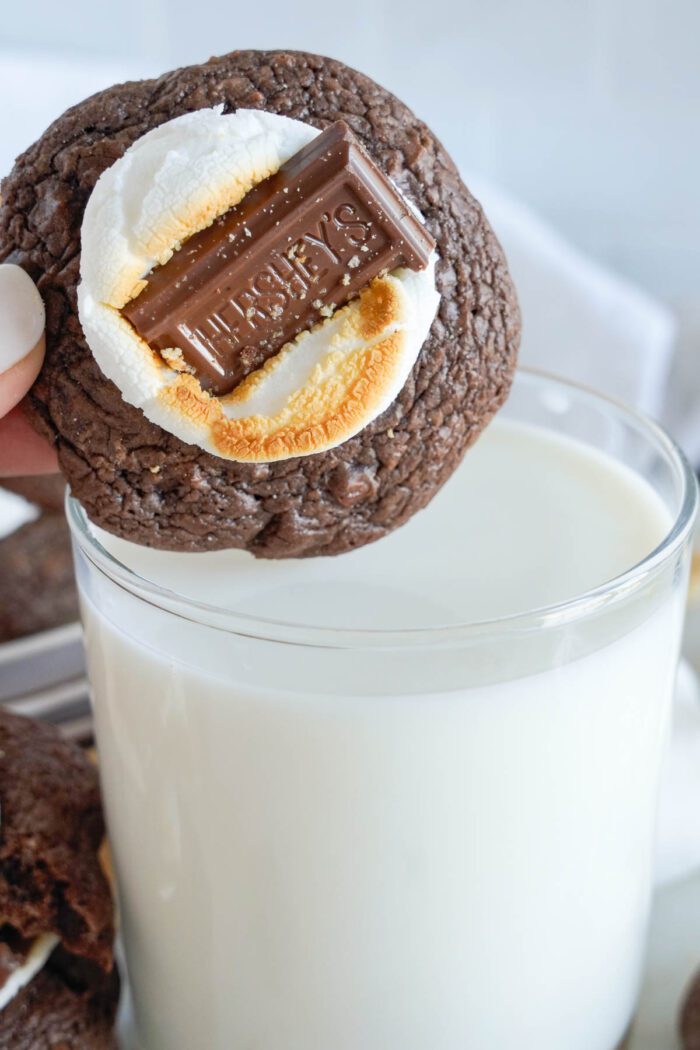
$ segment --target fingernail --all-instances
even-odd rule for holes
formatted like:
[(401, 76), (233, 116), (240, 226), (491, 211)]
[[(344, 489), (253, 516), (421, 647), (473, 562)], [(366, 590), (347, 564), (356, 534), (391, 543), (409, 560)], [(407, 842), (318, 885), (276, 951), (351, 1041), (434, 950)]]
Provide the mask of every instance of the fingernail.
[(0, 373), (5, 372), (28, 354), (37, 343), (43, 332), (45, 321), (44, 306), (40, 295), (34, 283), (21, 267), (13, 264), (0, 264)]

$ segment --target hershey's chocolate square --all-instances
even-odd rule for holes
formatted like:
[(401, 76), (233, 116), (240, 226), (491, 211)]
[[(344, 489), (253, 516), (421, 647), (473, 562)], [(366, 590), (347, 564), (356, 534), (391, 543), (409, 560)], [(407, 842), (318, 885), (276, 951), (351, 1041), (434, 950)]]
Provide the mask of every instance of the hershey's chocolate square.
[(404, 266), (419, 270), (426, 267), (435, 243), (395, 188), (364, 151), (346, 123), (340, 121), (332, 125), (206, 229), (190, 237), (165, 265), (153, 270), (146, 287), (122, 312), (154, 350), (180, 353), (185, 366), (214, 394), (227, 393), (295, 336), (352, 299), (380, 272)]

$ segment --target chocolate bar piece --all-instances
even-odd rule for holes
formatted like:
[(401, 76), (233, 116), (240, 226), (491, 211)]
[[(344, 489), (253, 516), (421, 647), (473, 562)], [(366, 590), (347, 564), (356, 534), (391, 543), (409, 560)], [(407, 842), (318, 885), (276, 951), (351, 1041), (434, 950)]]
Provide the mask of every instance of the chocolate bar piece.
[(241, 201), (205, 229), (189, 238), (167, 263), (153, 270), (143, 291), (123, 308), (123, 314), (155, 351), (175, 351), (176, 358), (199, 378), (204, 388), (217, 395), (228, 392), (291, 339), (352, 299), (377, 275), (403, 265), (417, 271), (426, 267), (435, 242), (393, 185), (368, 156), (346, 123), (339, 121), (326, 129), (275, 173), (252, 189)]

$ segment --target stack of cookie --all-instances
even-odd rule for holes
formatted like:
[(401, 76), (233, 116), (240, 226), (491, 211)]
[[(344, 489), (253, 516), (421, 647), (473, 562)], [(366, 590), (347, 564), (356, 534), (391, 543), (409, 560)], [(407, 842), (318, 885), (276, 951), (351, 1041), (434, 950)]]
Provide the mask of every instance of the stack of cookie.
[(77, 594), (74, 581), (69, 532), (63, 512), (65, 482), (60, 475), (42, 477), (2, 479), (2, 487), (14, 492), (38, 508), (39, 515), (0, 539), (0, 587), (1, 591), (0, 614), (0, 643), (8, 641), (77, 620), (78, 616)]
[(0, 1048), (13, 1050), (115, 1050), (113, 1030), (120, 984), (113, 960), (114, 910), (109, 884), (98, 859), (104, 832), (97, 773), (82, 750), (60, 738), (55, 728), (0, 711)]

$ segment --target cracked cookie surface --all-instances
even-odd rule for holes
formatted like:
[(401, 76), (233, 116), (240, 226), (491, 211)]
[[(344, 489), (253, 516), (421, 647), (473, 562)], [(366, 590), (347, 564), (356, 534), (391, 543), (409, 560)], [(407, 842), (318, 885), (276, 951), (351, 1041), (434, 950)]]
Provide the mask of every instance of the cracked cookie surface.
[[(288, 557), (337, 554), (381, 538), (428, 504), (508, 395), (517, 356), (520, 322), (516, 298), (502, 251), (480, 207), (462, 183), (452, 161), (427, 127), (400, 101), (366, 77), (333, 60), (303, 53), (244, 51), (170, 73), (157, 80), (115, 86), (68, 110), (18, 161), (4, 185), (0, 227), (0, 258), (20, 262), (37, 281), (47, 307), (47, 359), (27, 407), (36, 426), (56, 442), (61, 468), (93, 521), (117, 535), (150, 546), (187, 551), (242, 547), (261, 557)], [(97, 178), (142, 134), (177, 115), (222, 103), (226, 113), (241, 107), (260, 108), (306, 121), (320, 128), (344, 118), (383, 170), (419, 208), (439, 248), (436, 282), (441, 299), (437, 317), (408, 380), (394, 403), (358, 435), (337, 448), (313, 456), (269, 464), (233, 464), (185, 443), (148, 421), (101, 373), (82, 335), (76, 307), (82, 213)]]

